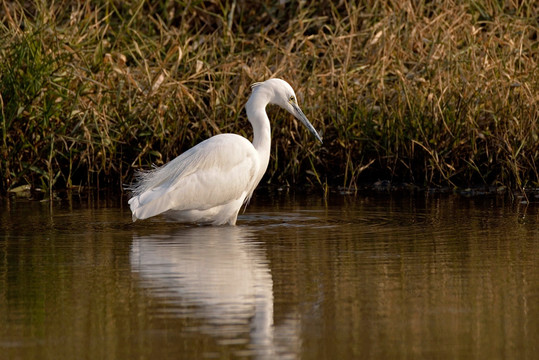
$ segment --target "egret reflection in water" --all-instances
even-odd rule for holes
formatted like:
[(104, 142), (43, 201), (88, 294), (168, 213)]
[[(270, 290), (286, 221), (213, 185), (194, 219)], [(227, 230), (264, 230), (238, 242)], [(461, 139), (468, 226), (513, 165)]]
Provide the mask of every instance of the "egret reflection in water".
[[(257, 355), (272, 356), (280, 352), (290, 353), (291, 349), (296, 347), (297, 331), (295, 323), (288, 321), (281, 325), (279, 340), (274, 340), (273, 307), (273, 283), (269, 266), (263, 248), (255, 241), (252, 230), (236, 227), (193, 227), (181, 229), (171, 235), (162, 235), (134, 236), (130, 259), (132, 271), (138, 275), (141, 285), (149, 290), (150, 294), (164, 304), (177, 308), (176, 317), (191, 317), (201, 319), (203, 323), (199, 330), (217, 338), (238, 339), (244, 338)], [(168, 309), (167, 316), (176, 315)]]

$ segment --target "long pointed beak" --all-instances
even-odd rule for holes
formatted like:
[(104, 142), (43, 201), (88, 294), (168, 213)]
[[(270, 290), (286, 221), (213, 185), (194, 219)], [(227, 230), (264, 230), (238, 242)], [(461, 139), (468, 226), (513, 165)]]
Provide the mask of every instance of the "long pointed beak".
[(310, 122), (302, 111), (297, 104), (291, 102), (291, 104), (295, 111), (293, 115), (304, 124), (307, 128), (317, 139), (321, 143), (323, 143), (321, 136), (319, 134)]

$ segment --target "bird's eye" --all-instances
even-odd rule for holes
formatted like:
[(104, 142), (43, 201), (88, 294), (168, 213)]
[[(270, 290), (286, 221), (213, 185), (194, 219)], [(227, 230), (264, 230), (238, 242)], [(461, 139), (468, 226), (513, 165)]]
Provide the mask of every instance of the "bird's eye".
[(291, 102), (295, 102), (295, 98), (292, 94), (292, 96), (290, 96), (289, 101)]

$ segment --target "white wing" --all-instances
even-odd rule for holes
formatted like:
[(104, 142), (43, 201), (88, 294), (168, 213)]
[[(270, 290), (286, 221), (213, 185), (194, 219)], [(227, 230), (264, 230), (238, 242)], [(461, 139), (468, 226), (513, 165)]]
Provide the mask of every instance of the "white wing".
[(249, 195), (253, 191), (259, 168), (258, 154), (253, 146), (247, 139), (235, 134), (221, 134), (208, 139), (185, 152), (167, 164), (152, 171), (140, 174), (140, 182), (133, 187), (134, 196), (129, 201), (134, 218), (143, 219), (171, 210), (204, 210), (236, 200)]

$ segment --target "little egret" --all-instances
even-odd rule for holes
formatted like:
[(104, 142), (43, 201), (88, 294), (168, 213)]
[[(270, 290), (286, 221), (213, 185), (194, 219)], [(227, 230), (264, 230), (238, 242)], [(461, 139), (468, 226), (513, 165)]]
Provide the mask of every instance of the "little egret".
[(248, 202), (254, 190), (263, 176), (269, 163), (271, 139), (270, 123), (265, 109), (268, 104), (274, 104), (283, 108), (300, 120), (321, 143), (322, 139), (308, 120), (298, 105), (294, 90), (286, 81), (279, 79), (270, 79), (252, 86), (252, 93), (245, 106), (248, 119), (253, 128), (253, 143), (238, 134), (222, 134), (216, 135), (202, 142), (183, 153), (168, 163), (158, 168), (138, 174), (138, 181), (131, 188), (133, 195), (129, 201), (133, 221), (163, 214), (179, 222), (219, 225), (226, 224), (235, 225), (240, 207)]

